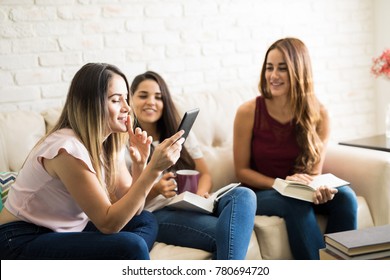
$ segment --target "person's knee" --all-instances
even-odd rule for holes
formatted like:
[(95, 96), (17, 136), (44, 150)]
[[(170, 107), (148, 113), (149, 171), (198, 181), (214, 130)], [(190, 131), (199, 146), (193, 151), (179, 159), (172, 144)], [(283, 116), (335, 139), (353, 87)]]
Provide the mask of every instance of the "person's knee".
[(339, 204), (344, 206), (349, 209), (354, 209), (356, 210), (358, 206), (356, 195), (354, 191), (350, 188), (340, 188), (338, 193), (335, 195), (334, 199), (336, 199)]
[(256, 200), (256, 196), (254, 192), (250, 189), (245, 187), (239, 187), (237, 189), (236, 187), (234, 194), (236, 195), (234, 196), (245, 198), (243, 199), (254, 201)]
[(238, 187), (237, 189), (236, 187), (235, 194), (234, 192), (236, 198), (247, 206), (247, 208), (251, 208), (255, 209), (257, 204), (257, 198), (255, 192), (248, 188), (244, 187)]
[(118, 234), (117, 242), (112, 242), (112, 250), (116, 252), (118, 259), (138, 259), (142, 260), (145, 259), (149, 259), (149, 250), (148, 246), (143, 238), (135, 234), (127, 232), (122, 232)]

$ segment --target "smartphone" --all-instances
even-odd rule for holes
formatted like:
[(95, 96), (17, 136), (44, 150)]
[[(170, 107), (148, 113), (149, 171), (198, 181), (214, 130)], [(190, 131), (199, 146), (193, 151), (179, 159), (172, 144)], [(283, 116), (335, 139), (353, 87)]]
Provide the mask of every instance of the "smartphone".
[(178, 131), (183, 130), (185, 131), (183, 135), (180, 137), (186, 139), (195, 121), (200, 110), (199, 108), (195, 108), (186, 112), (185, 113), (177, 130)]

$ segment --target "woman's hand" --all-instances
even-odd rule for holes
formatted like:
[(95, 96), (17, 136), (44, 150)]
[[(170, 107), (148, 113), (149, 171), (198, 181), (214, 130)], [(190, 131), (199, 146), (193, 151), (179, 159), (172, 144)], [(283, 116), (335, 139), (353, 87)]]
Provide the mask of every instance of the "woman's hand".
[(133, 131), (131, 120), (130, 116), (128, 116), (127, 122), (129, 138), (129, 150), (132, 162), (140, 166), (144, 166), (148, 159), (150, 152), (150, 146), (153, 140), (151, 136), (147, 136), (146, 131), (142, 131), (140, 128), (136, 128), (134, 132)]
[[(338, 192), (337, 189), (326, 187), (328, 186), (321, 186), (314, 192), (313, 197), (313, 203), (316, 204), (322, 204), (327, 202), (333, 199), (334, 195)], [(313, 179), (313, 177), (307, 174), (300, 173), (296, 173), (296, 174), (289, 176), (286, 177), (286, 180), (295, 181), (300, 182), (309, 185)]]
[(180, 153), (182, 148), (182, 144), (184, 143), (185, 139), (181, 137), (185, 131), (181, 130), (169, 138), (166, 139), (158, 145), (154, 151), (149, 164), (154, 169), (161, 172), (165, 170), (175, 164), (180, 157)]
[(155, 184), (153, 188), (157, 193), (162, 195), (166, 198), (170, 198), (176, 195), (176, 191), (177, 187), (176, 181), (172, 178), (174, 178), (174, 174), (173, 172), (169, 172), (165, 174), (164, 174), (160, 180)]
[(326, 186), (320, 186), (313, 195), (313, 203), (316, 204), (322, 204), (327, 202), (333, 199), (334, 195), (338, 192), (338, 190), (334, 188), (330, 188)]
[(297, 173), (286, 177), (286, 180), (299, 182), (302, 183), (306, 184), (310, 184), (313, 179), (313, 177), (307, 174), (301, 173)]

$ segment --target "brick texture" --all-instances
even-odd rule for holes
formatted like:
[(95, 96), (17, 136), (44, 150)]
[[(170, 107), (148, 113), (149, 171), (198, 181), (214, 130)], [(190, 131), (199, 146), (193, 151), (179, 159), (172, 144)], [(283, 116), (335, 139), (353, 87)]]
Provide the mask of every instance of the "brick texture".
[(369, 72), (372, 57), (376, 56), (373, 36), (375, 32), (373, 0), (329, 0), (325, 1), (311, 0), (286, 1), (282, 0), (265, 1), (251, 0), (185, 0), (154, 1), (150, 0), (124, 0), (74, 1), (56, 0), (7, 1), (0, 3), (0, 110), (43, 110), (49, 107), (63, 104), (69, 83), (75, 72), (85, 63), (98, 61), (116, 64), (125, 72), (130, 80), (137, 74), (148, 69), (160, 72), (167, 80), (174, 94), (222, 91), (252, 87), (256, 89), (260, 69), (265, 51), (270, 44), (281, 37), (292, 36), (300, 38), (307, 44), (312, 58), (316, 91), (320, 99), (327, 107), (332, 119), (332, 139), (337, 140), (377, 134), (376, 116), (375, 83)]

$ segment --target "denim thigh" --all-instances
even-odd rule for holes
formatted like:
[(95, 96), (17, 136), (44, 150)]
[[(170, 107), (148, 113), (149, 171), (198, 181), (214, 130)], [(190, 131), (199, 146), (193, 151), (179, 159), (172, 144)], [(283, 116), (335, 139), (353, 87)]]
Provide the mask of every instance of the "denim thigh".
[(211, 214), (209, 215), (197, 212), (175, 210), (165, 207), (153, 213), (157, 218), (159, 226), (157, 241), (178, 246), (189, 247), (204, 250), (210, 252), (216, 252), (216, 236), (218, 217)]
[(32, 224), (20, 221), (10, 223), (0, 226), (0, 259), (59, 259), (63, 260), (68, 259), (85, 259), (89, 260), (106, 259), (150, 259), (148, 245), (143, 237), (137, 233), (124, 231), (112, 234), (104, 234), (98, 231), (74, 232), (54, 232), (49, 229)]

